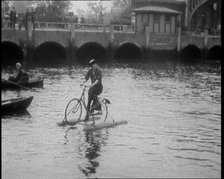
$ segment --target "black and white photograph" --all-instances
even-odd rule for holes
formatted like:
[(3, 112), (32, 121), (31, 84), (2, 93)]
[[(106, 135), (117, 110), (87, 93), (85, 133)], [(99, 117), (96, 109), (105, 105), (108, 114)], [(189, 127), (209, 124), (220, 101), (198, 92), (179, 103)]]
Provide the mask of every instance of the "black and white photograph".
[(3, 179), (74, 179), (97, 178), (221, 178), (221, 27), (221, 0), (1, 0), (1, 146), (1, 175)]

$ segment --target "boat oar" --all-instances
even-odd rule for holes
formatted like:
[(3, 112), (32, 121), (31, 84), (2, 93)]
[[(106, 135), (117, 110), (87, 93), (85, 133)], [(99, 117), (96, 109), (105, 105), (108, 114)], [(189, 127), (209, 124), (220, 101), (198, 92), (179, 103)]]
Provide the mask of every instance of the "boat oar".
[(19, 84), (18, 83), (7, 80), (3, 79), (3, 81), (7, 81), (5, 82), (10, 83), (12, 84), (20, 87), (26, 90), (32, 90), (30, 91), (40, 92), (34, 89), (31, 89)]

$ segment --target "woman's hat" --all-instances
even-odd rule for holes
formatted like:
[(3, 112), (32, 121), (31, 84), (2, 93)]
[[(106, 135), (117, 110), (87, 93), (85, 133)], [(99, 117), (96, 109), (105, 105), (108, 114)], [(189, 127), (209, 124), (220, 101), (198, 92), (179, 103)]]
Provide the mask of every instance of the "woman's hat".
[(20, 63), (16, 63), (16, 67), (17, 66), (21, 67), (21, 64)]
[(94, 59), (92, 59), (90, 60), (88, 65), (91, 66), (96, 63), (96, 60)]

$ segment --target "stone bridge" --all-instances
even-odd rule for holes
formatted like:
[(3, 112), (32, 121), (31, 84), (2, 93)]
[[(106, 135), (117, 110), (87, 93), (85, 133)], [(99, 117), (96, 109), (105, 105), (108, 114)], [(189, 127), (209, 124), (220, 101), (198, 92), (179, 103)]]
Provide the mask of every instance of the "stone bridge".
[[(2, 29), (2, 36), (1, 40), (2, 50), (2, 59), (7, 61), (7, 65), (14, 63), (16, 61), (27, 62), (30, 64), (37, 64), (48, 61), (49, 64), (65, 63), (72, 64), (75, 62), (80, 62), (85, 65), (90, 58), (96, 58), (101, 62), (110, 60), (113, 61), (121, 61), (125, 59), (132, 60), (146, 61), (157, 57), (156, 52), (161, 55), (161, 51), (173, 51), (174, 56), (170, 58), (175, 58), (177, 49), (177, 45), (178, 34), (170, 35), (170, 36), (163, 34), (143, 34), (125, 30), (121, 31), (116, 31), (112, 28), (107, 29), (105, 28), (100, 30), (64, 29), (36, 29), (30, 32), (23, 30), (18, 30)], [(204, 35), (194, 35), (190, 33), (181, 34), (180, 49), (182, 54), (186, 55), (192, 51), (195, 52), (197, 58), (201, 58), (202, 51), (206, 51), (216, 53), (220, 51), (221, 47), (221, 38), (219, 37)], [(165, 54), (163, 58), (168, 58)]]

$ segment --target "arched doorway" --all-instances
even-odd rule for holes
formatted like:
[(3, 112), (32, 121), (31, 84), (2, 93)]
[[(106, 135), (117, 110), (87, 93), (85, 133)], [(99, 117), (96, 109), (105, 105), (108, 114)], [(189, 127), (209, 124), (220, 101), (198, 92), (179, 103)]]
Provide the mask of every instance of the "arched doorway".
[(99, 64), (102, 64), (106, 62), (108, 57), (107, 58), (107, 53), (104, 47), (99, 44), (95, 42), (89, 42), (84, 44), (79, 47), (78, 48), (75, 56), (76, 62), (83, 65), (87, 65), (89, 61), (93, 58), (96, 59)]
[(21, 48), (20, 46), (13, 42), (7, 41), (3, 42), (1, 42), (1, 61), (2, 67), (10, 66), (14, 66), (16, 62), (24, 63), (24, 53)]
[(45, 42), (37, 47), (34, 51), (33, 56), (33, 64), (35, 65), (48, 66), (63, 65), (67, 63), (68, 61), (68, 57), (66, 49), (64, 46), (55, 42)]
[(126, 43), (121, 44), (117, 49), (114, 56), (114, 60), (118, 62), (139, 62), (143, 60), (142, 58), (143, 58), (142, 52), (141, 48), (137, 44), (129, 42), (124, 42)]

